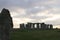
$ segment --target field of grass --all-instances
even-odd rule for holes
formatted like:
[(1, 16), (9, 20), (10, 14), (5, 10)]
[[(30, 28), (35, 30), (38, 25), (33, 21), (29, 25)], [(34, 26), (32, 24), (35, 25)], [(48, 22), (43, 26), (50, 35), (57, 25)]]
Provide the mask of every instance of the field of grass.
[(60, 40), (60, 30), (35, 30), (23, 31), (18, 30), (18, 31), (11, 32), (10, 35), (10, 40)]

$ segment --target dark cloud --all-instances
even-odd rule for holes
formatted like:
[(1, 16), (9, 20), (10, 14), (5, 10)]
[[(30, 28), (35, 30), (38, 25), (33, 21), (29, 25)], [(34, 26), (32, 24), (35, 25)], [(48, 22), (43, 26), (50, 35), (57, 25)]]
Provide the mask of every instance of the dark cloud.
[[(38, 4), (40, 4), (44, 5), (45, 2), (49, 2), (48, 0), (0, 0), (0, 6), (3, 7), (1, 6), (5, 7), (9, 6), (7, 7), (13, 7), (11, 6), (16, 7), (17, 6), (23, 8), (30, 8), (36, 6), (42, 6)], [(48, 4), (49, 3), (47, 3), (47, 4)]]

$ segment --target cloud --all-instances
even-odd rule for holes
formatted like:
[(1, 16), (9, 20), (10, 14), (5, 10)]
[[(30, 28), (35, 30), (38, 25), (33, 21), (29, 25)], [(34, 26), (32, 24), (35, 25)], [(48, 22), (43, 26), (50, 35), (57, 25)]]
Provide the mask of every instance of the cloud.
[[(54, 25), (59, 25), (60, 23), (59, 19), (60, 21), (60, 15), (59, 17), (60, 13), (60, 0), (0, 0), (0, 12), (2, 8), (6, 8), (10, 10), (11, 15), (13, 18), (14, 25), (16, 25), (16, 27), (19, 26), (20, 23), (33, 22), (41, 22), (50, 23)], [(57, 21), (57, 22), (56, 23), (56, 21)]]

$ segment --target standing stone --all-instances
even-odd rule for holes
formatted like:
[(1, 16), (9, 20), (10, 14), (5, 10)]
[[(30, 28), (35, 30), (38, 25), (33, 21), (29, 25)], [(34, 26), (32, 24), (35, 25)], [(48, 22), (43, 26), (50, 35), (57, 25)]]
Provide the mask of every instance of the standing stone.
[(27, 23), (28, 26), (27, 29), (31, 29), (32, 23)]
[(2, 16), (0, 12), (0, 40), (2, 40), (3, 35), (3, 31), (2, 28), (3, 30), (2, 23)]
[(49, 26), (49, 24), (46, 24), (46, 29), (50, 29)]
[(39, 29), (39, 23), (37, 23), (37, 29)]
[(35, 29), (35, 25), (34, 27), (35, 24), (33, 22), (33, 29)]
[(14, 29), (13, 28), (12, 16), (11, 18), (10, 13), (8, 9), (3, 8), (3, 9), (0, 15), (0, 28), (1, 32), (0, 30), (1, 34), (1, 40), (9, 40), (9, 34), (10, 30)]
[(50, 28), (51, 29), (53, 29), (53, 25), (51, 23)]
[(25, 29), (25, 24), (23, 23), (24, 24), (20, 24), (20, 28), (21, 30)]

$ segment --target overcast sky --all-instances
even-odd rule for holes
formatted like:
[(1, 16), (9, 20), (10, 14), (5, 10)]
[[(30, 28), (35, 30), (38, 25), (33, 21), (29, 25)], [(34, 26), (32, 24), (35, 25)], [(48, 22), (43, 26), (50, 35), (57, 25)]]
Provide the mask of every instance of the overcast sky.
[(55, 28), (56, 27), (59, 27), (60, 29), (59, 25), (60, 27), (60, 0), (0, 0), (0, 11), (4, 8), (10, 9), (9, 10), (10, 12), (12, 17), (13, 17), (14, 28), (18, 28), (20, 23), (34, 22), (45, 22), (47, 24), (53, 24)]

